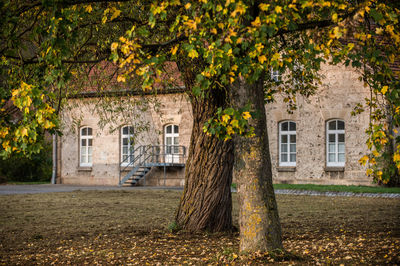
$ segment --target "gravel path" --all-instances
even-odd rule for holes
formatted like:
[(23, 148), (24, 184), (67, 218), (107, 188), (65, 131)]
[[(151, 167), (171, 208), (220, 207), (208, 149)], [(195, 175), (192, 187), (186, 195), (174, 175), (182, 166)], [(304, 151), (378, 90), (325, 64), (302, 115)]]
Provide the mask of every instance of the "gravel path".
[[(46, 184), (40, 185), (4, 185), (0, 186), (0, 195), (23, 194), (49, 193), (54, 192), (64, 192), (96, 190), (106, 191), (109, 190), (124, 190), (128, 191), (132, 190), (155, 189), (182, 190), (182, 187), (129, 187), (107, 186), (89, 186), (67, 185), (60, 184), (56, 185)], [(302, 190), (282, 189), (278, 189), (274, 191), (276, 194), (297, 195), (323, 196), (334, 197), (338, 196), (345, 197), (362, 197), (385, 198), (400, 198), (400, 194), (396, 193), (364, 193), (342, 192), (325, 192)]]

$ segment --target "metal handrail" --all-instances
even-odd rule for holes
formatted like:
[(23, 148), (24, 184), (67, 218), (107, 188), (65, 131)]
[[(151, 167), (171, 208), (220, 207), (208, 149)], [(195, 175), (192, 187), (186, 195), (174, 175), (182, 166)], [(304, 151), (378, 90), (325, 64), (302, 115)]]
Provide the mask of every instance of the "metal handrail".
[[(182, 145), (142, 145), (133, 150), (121, 163), (120, 168), (119, 180), (121, 183), (121, 172), (125, 171), (131, 167), (151, 165), (176, 165), (185, 164), (186, 160), (186, 147)], [(129, 162), (127, 165), (123, 165), (123, 164), (129, 160)], [(136, 156), (135, 155), (136, 153), (140, 153)], [(135, 159), (131, 160), (132, 156)]]

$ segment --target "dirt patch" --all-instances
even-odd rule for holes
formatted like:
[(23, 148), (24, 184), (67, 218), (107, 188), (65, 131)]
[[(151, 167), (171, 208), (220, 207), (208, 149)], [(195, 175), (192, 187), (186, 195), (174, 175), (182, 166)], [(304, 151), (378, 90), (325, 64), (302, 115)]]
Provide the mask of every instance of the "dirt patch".
[[(255, 264), (273, 263), (304, 264), (356, 264), (363, 263), (367, 264), (400, 263), (400, 199), (387, 199), (277, 195), (283, 231), (285, 248), (290, 253), (280, 254), (239, 254), (238, 249), (239, 243), (238, 234), (191, 234), (181, 233), (173, 234), (168, 231), (174, 216), (181, 191), (141, 191), (79, 191), (75, 192), (0, 196), (0, 264), (8, 265), (13, 264), (109, 264), (113, 263), (122, 264), (216, 264), (220, 263)], [(238, 210), (234, 194), (234, 220), (237, 226)]]

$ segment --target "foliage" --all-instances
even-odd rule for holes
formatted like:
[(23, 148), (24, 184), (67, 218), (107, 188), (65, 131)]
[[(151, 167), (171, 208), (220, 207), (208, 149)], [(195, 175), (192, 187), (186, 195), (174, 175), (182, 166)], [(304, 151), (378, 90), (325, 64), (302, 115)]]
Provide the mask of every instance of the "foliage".
[(52, 168), (51, 145), (49, 144), (41, 144), (45, 147), (40, 152), (32, 155), (30, 159), (20, 154), (16, 154), (6, 159), (0, 159), (0, 176), (3, 176), (5, 182), (9, 183), (13, 181), (25, 182), (50, 181), (52, 173)]
[(110, 49), (111, 39), (124, 33), (126, 29), (126, 25), (131, 19), (128, 14), (116, 24), (115, 20), (121, 13), (112, 1), (95, 5), (85, 4), (85, 1), (67, 1), (52, 0), (48, 1), (36, 1), (32, 3), (23, 1), (1, 1), (0, 6), (0, 14), (2, 18), (2, 24), (0, 30), (0, 98), (0, 145), (0, 156), (5, 158), (15, 153), (28, 157), (44, 148), (37, 137), (45, 132), (59, 133), (59, 120), (58, 116), (64, 98), (74, 93), (71, 81), (73, 77), (83, 77), (82, 73), (90, 71), (94, 65), (108, 58)]
[[(192, 65), (200, 66), (192, 92), (195, 96), (206, 97), (210, 88), (217, 88), (228, 92), (237, 79), (243, 79), (250, 83), (261, 78), (272, 69), (283, 73), (280, 80), (265, 79), (265, 102), (273, 101), (276, 93), (282, 94), (290, 110), (296, 109), (296, 96), (301, 95), (307, 96), (316, 92), (320, 78), (318, 72), (322, 64), (342, 64), (360, 70), (360, 78), (371, 91), (371, 97), (359, 105), (354, 114), (367, 110), (371, 113), (371, 121), (368, 133), (370, 137), (367, 144), (372, 153), (363, 158), (360, 163), (368, 161), (372, 166), (366, 173), (375, 175), (380, 182), (387, 183), (393, 170), (387, 171), (375, 163), (377, 157), (384, 156), (384, 147), (386, 143), (397, 143), (393, 152), (387, 156), (385, 162), (391, 161), (398, 169), (394, 172), (400, 173), (400, 152), (399, 139), (394, 139), (394, 128), (400, 126), (399, 113), (399, 74), (394, 71), (393, 65), (400, 59), (399, 10), (389, 3), (371, 0), (367, 1), (349, 1), (341, 0), (331, 1), (317, 0), (256, 2), (252, 1), (196, 1), (160, 0), (153, 3), (145, 9), (145, 23), (132, 28), (119, 41), (112, 44), (113, 60), (119, 63), (125, 74), (121, 75), (119, 80), (124, 81), (133, 73), (142, 77), (142, 88), (146, 90), (157, 84), (171, 86), (171, 80), (161, 80), (160, 76), (167, 62), (192, 59)], [(230, 139), (235, 133), (252, 135), (248, 129), (247, 119), (237, 116), (231, 121), (238, 120), (236, 131), (228, 122), (227, 112), (232, 112), (229, 108), (221, 111), (206, 124), (204, 130), (225, 139)]]

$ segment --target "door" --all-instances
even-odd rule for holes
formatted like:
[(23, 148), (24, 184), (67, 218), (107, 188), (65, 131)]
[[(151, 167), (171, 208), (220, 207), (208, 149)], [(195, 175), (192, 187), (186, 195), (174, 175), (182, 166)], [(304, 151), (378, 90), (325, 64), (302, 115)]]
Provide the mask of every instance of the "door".
[(165, 154), (166, 152), (165, 158), (165, 162), (168, 163), (179, 163), (179, 154), (178, 156), (179, 150), (179, 127), (176, 125), (169, 125), (165, 127)]

